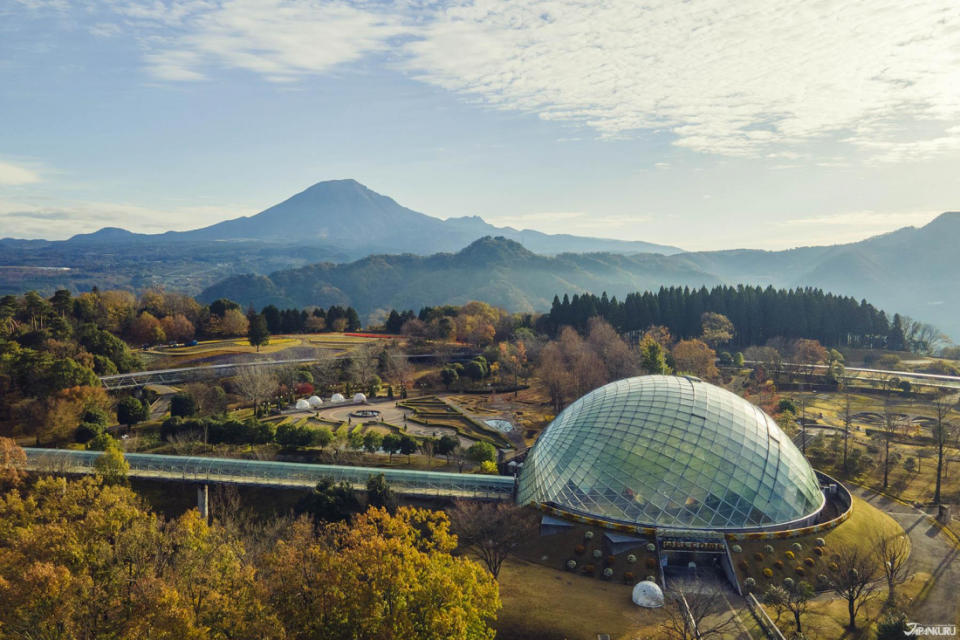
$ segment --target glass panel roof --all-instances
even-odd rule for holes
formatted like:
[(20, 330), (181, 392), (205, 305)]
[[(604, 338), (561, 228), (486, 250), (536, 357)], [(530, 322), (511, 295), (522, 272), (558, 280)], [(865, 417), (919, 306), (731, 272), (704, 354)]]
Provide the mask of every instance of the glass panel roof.
[(688, 528), (737, 529), (788, 522), (814, 513), (824, 501), (813, 469), (769, 416), (735, 394), (693, 378), (666, 376), (644, 376), (620, 380), (595, 390), (570, 405), (548, 426), (526, 459), (520, 479), (518, 502), (548, 502), (599, 517), (656, 526), (683, 526)]

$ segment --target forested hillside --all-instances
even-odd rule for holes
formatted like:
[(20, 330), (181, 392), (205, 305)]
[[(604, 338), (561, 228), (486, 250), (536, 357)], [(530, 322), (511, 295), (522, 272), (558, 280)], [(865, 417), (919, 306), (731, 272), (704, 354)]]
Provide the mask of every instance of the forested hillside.
[(348, 264), (324, 263), (272, 273), (268, 276), (246, 275), (229, 278), (203, 291), (198, 298), (204, 302), (224, 297), (259, 307), (270, 304), (280, 307), (337, 304), (354, 306), (363, 317), (394, 308), (412, 308), (440, 304), (461, 304), (476, 298), (514, 311), (546, 311), (555, 292), (561, 291), (598, 292), (603, 290), (621, 295), (640, 289), (657, 288), (664, 282), (692, 286), (719, 284), (717, 279), (695, 268), (669, 262), (669, 257), (656, 254), (623, 255), (608, 253), (586, 254), (564, 254), (554, 257), (537, 255), (510, 239), (485, 237), (454, 254), (441, 253), (426, 257), (411, 255), (376, 255)]
[[(731, 320), (736, 329), (732, 344), (738, 346), (759, 345), (774, 337), (815, 339), (826, 345), (835, 346), (855, 345), (899, 349), (909, 348), (902, 321), (899, 314), (890, 322), (885, 313), (866, 301), (827, 293), (817, 289), (795, 289), (791, 290), (745, 286), (719, 286), (711, 289), (699, 288), (662, 287), (656, 292), (632, 292), (622, 300), (589, 294), (555, 297), (548, 318), (550, 327), (558, 328), (567, 325), (583, 330), (591, 318), (599, 315), (621, 332), (642, 331), (654, 325), (666, 326), (675, 337), (683, 338), (700, 335), (702, 315), (706, 312), (723, 314)], [(922, 351), (925, 345), (911, 345)]]

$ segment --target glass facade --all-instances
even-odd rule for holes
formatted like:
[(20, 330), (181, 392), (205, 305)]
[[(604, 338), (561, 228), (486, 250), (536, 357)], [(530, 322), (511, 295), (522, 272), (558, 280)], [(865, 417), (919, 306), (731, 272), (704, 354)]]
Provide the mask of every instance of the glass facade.
[(731, 392), (691, 377), (645, 376), (617, 381), (597, 389), (570, 405), (549, 425), (527, 457), (520, 479), (518, 502), (549, 503), (582, 514), (617, 521), (653, 526), (719, 530), (767, 527), (796, 520), (815, 513), (825, 501), (812, 468), (775, 422), (761, 410)]

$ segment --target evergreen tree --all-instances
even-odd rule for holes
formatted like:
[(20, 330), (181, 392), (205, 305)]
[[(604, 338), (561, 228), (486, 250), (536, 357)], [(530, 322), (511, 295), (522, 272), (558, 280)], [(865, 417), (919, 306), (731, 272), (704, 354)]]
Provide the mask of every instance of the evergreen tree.
[(258, 353), (261, 347), (268, 344), (270, 333), (267, 321), (264, 315), (255, 313), (252, 309), (248, 312), (248, 320), (249, 324), (247, 337), (250, 345), (255, 347)]

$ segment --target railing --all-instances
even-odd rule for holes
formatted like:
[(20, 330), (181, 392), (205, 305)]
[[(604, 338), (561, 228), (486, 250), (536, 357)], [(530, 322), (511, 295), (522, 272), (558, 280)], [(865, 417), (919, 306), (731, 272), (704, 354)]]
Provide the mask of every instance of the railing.
[(771, 640), (786, 640), (783, 634), (753, 594), (748, 593), (746, 599), (751, 611), (766, 635)]
[[(252, 367), (279, 367), (308, 364), (317, 362), (317, 358), (308, 358), (271, 360), (253, 360), (231, 363), (151, 370), (109, 375), (100, 377), (102, 384), (109, 390), (115, 390), (139, 387), (148, 384), (172, 384), (212, 377), (225, 377), (236, 375), (240, 369)], [(479, 354), (469, 353), (441, 354), (437, 353), (417, 354), (399, 354), (395, 356), (414, 361), (435, 358), (443, 356), (455, 361), (466, 360)], [(341, 359), (350, 358), (349, 353), (330, 356), (330, 359)]]
[[(295, 488), (314, 487), (322, 478), (331, 478), (335, 483), (344, 482), (358, 490), (365, 489), (370, 477), (382, 474), (395, 492), (406, 495), (430, 497), (451, 497), (506, 500), (512, 499), (515, 479), (511, 477), (480, 474), (467, 474), (334, 465), (322, 465), (267, 461), (130, 453), (125, 456), (130, 468), (129, 477), (187, 482), (238, 484)], [(61, 474), (92, 474), (100, 452), (50, 449), (26, 448), (27, 470)]]

